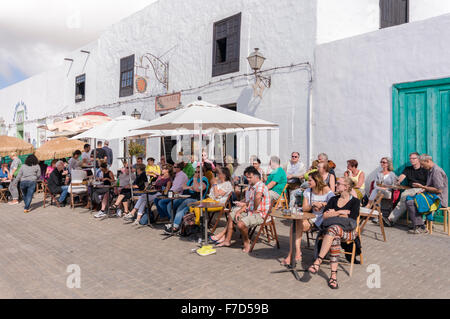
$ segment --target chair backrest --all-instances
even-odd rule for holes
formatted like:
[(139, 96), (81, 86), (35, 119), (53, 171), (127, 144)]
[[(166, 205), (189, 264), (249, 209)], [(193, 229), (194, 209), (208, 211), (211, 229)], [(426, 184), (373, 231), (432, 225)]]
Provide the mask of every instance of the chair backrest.
[(82, 183), (84, 179), (88, 178), (87, 177), (87, 172), (83, 170), (72, 170), (71, 175), (72, 183)]

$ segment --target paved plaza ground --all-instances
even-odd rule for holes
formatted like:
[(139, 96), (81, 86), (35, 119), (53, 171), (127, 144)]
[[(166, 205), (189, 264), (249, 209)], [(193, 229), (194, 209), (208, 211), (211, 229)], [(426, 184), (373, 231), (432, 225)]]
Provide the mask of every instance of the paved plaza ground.
[[(96, 220), (90, 212), (79, 207), (73, 210), (68, 207), (59, 209), (54, 206), (42, 209), (42, 195), (36, 195), (31, 214), (23, 214), (23, 205), (15, 206), (0, 203), (0, 231), (1, 235), (0, 258), (0, 298), (218, 298), (222, 299), (249, 298), (263, 299), (272, 298), (450, 298), (450, 237), (443, 234), (443, 227), (437, 224), (433, 235), (408, 235), (404, 228), (387, 228), (388, 243), (375, 238), (378, 227), (369, 222), (362, 237), (364, 266), (356, 265), (351, 279), (345, 271), (350, 268), (345, 264), (338, 274), (340, 289), (335, 291), (327, 287), (330, 266), (324, 265), (320, 274), (306, 283), (295, 281), (291, 273), (271, 273), (281, 269), (279, 262), (287, 253), (289, 246), (289, 228), (284, 222), (277, 220), (277, 229), (280, 238), (281, 250), (274, 248), (262, 243), (256, 245), (253, 253), (248, 255), (241, 252), (239, 236), (234, 237), (239, 241), (231, 248), (219, 248), (216, 255), (201, 257), (190, 251), (197, 246), (193, 239), (174, 237), (163, 241), (162, 230), (128, 224), (117, 218)], [(81, 288), (70, 289), (65, 285), (68, 277), (67, 267), (74, 264), (79, 265), (81, 272)], [(381, 287), (369, 289), (367, 285), (367, 265), (378, 264), (381, 270)], [(312, 263), (312, 250), (304, 249), (304, 263), (299, 269)]]

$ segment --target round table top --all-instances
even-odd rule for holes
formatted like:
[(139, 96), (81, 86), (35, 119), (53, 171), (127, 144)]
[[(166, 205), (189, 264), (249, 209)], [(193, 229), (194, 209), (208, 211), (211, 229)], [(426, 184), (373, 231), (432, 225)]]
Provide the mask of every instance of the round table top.
[(136, 191), (133, 193), (140, 194), (147, 194), (156, 193), (159, 191), (155, 189), (149, 189), (151, 190)]
[(175, 195), (171, 198), (170, 198), (166, 195), (161, 195), (156, 198), (163, 199), (175, 200), (178, 199), (187, 199), (192, 197), (189, 195)]
[(188, 205), (188, 206), (192, 207), (201, 208), (220, 208), (224, 207), (224, 205), (219, 203), (209, 202), (195, 202)]
[(278, 209), (269, 214), (273, 217), (280, 218), (290, 220), (307, 220), (312, 219), (316, 217), (316, 215), (311, 213), (306, 212), (301, 215), (294, 215), (296, 216), (290, 215), (284, 215), (282, 214), (282, 210)]

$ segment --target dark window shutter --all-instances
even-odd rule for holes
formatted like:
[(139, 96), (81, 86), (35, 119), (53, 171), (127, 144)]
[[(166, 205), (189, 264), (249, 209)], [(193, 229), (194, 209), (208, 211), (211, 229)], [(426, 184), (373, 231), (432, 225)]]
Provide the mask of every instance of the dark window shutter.
[[(240, 71), (239, 70), (240, 50), (241, 20), (241, 13), (236, 15), (215, 23), (214, 25), (213, 40), (213, 56), (212, 77)], [(224, 52), (226, 52), (224, 57)]]
[(128, 57), (122, 58), (120, 61), (120, 90), (119, 97), (124, 97), (128, 96), (133, 95), (134, 87), (134, 72), (135, 56), (133, 55)]
[(409, 0), (380, 0), (380, 28), (385, 28), (406, 23), (409, 21)]

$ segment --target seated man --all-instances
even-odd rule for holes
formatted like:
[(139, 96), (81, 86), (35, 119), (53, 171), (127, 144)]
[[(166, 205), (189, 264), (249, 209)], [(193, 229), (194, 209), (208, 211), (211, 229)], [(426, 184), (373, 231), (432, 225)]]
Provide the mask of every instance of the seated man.
[(65, 202), (68, 194), (69, 188), (68, 184), (69, 180), (69, 177), (63, 175), (64, 168), (64, 164), (62, 161), (58, 161), (55, 168), (50, 175), (48, 182), (48, 186), (49, 190), (52, 195), (61, 194), (58, 201), (60, 206), (64, 207), (66, 203)]
[(267, 179), (266, 185), (269, 191), (271, 202), (276, 202), (279, 198), (285, 187), (287, 183), (287, 178), (286, 174), (280, 165), (280, 160), (278, 156), (273, 156), (270, 160), (270, 166), (272, 170), (270, 174)]
[(150, 158), (147, 159), (147, 165), (145, 171), (150, 180), (156, 180), (161, 174), (161, 170), (160, 166), (155, 164), (155, 159), (150, 157)]
[(287, 175), (287, 178), (290, 183), (294, 184), (301, 184), (301, 180), (303, 179), (303, 176), (306, 172), (306, 168), (303, 162), (300, 161), (300, 153), (294, 151), (291, 155), (291, 160), (285, 165), (284, 169)]
[(412, 185), (416, 183), (419, 184), (424, 185), (427, 183), (427, 179), (428, 171), (423, 167), (421, 165), (419, 160), (420, 154), (416, 152), (409, 154), (409, 158), (411, 165), (405, 168), (402, 173), (399, 177), (397, 183), (399, 185), (405, 180), (407, 181), (407, 185), (412, 188), (403, 191), (399, 202), (391, 213), (388, 218), (383, 217), (383, 220), (387, 226), (393, 226), (407, 210), (406, 205), (406, 198), (409, 196), (414, 196), (423, 190), (420, 188), (416, 188)]
[[(433, 162), (432, 157), (426, 154), (424, 154), (419, 157), (420, 163), (423, 168), (428, 170), (426, 186), (419, 183), (413, 183), (412, 187), (420, 189), (419, 193), (426, 192), (437, 195), (443, 208), (448, 206), (448, 179), (443, 169)], [(413, 226), (409, 233), (414, 234), (420, 234), (428, 232), (424, 224), (423, 215), (418, 212), (414, 199), (407, 199), (406, 204)]]
[[(250, 250), (251, 244), (248, 235), (249, 228), (251, 228), (262, 224), (267, 214), (269, 213), (271, 204), (269, 192), (267, 186), (262, 182), (260, 173), (253, 167), (249, 167), (245, 170), (245, 174), (248, 178), (250, 185), (250, 189), (248, 192), (248, 202), (238, 204), (231, 212), (227, 223), (224, 241), (216, 246), (221, 247), (225, 246), (228, 247), (231, 245), (231, 239), (234, 227), (233, 222), (237, 223), (237, 226), (241, 233), (244, 247), (243, 252), (248, 253)], [(219, 240), (221, 238), (215, 238)]]

